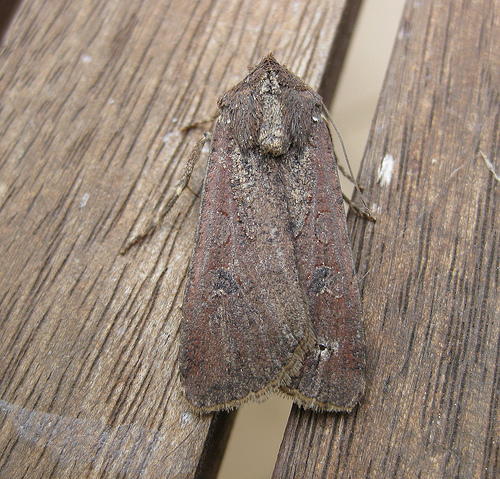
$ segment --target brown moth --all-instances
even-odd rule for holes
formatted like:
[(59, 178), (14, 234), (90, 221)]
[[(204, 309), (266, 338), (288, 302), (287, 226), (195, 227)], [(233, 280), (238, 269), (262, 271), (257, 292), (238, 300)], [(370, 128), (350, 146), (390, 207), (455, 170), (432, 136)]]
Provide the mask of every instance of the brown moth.
[(336, 159), (321, 97), (268, 54), (246, 77), (218, 101), (220, 115), (214, 132), (204, 185), (194, 253), (191, 261), (183, 306), (183, 319), (180, 332), (180, 371), (186, 397), (196, 411), (204, 413), (234, 408), (252, 399), (265, 398), (270, 392), (279, 391), (291, 396), (302, 407), (323, 411), (351, 410), (363, 393), (365, 385), (365, 360), (362, 312), (338, 178)]

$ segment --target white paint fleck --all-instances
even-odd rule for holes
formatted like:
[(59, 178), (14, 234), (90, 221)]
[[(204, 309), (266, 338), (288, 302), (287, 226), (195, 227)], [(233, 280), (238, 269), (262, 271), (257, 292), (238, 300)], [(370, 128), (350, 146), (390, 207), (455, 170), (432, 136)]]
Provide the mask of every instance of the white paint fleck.
[(85, 207), (90, 196), (89, 193), (84, 193), (81, 200), (79, 205), (79, 209), (81, 209)]
[(377, 181), (381, 186), (385, 186), (390, 184), (392, 180), (392, 175), (394, 167), (395, 162), (394, 158), (391, 154), (387, 154), (384, 158), (379, 168), (378, 173), (378, 177)]
[(192, 421), (193, 417), (193, 416), (191, 413), (187, 412), (183, 412), (181, 415), (181, 425), (184, 425)]
[(438, 160), (435, 158), (434, 157), (431, 161), (432, 166), (433, 165), (436, 164)]
[(85, 55), (82, 55), (81, 59), (84, 64), (90, 63), (92, 61), (92, 57), (89, 55), (87, 54), (83, 54)]
[(373, 202), (370, 209), (372, 213), (377, 214), (375, 215), (379, 214), (378, 215), (382, 214), (382, 207), (376, 203), (374, 202)]
[(162, 140), (164, 143), (168, 143), (170, 139), (174, 136), (174, 132), (167, 132), (165, 136), (162, 139)]
[(3, 203), (4, 200), (7, 196), (8, 189), (7, 184), (6, 184), (2, 182), (0, 184), (0, 204)]

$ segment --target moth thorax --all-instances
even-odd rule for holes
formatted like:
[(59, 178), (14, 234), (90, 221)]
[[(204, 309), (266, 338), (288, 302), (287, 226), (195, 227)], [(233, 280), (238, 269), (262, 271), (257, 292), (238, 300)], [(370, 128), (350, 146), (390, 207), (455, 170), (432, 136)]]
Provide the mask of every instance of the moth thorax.
[(259, 144), (262, 151), (274, 156), (279, 156), (285, 154), (288, 148), (284, 123), (281, 98), (277, 95), (268, 93), (262, 96), (262, 120), (259, 133)]

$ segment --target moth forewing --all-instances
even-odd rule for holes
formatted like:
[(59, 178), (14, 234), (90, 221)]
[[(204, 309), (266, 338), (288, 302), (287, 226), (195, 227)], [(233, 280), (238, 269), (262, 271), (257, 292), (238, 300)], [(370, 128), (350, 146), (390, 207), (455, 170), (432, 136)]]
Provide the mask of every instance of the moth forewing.
[[(290, 228), (287, 197), (283, 194), (281, 174), (277, 164), (282, 160), (267, 149), (264, 154), (260, 146), (264, 140), (253, 138), (248, 115), (249, 110), (258, 117), (266, 107), (265, 93), (254, 104), (242, 89), (235, 87), (218, 103), (221, 115), (215, 129), (204, 186), (194, 254), (191, 262), (183, 308), (183, 322), (181, 328), (181, 373), (187, 398), (197, 411), (206, 412), (235, 407), (249, 400), (265, 397), (269, 392), (290, 381), (290, 376), (298, 373), (305, 353), (314, 345), (307, 297), (300, 281), (295, 254), (295, 238)], [(264, 90), (265, 78), (260, 78), (260, 91)], [(268, 137), (278, 149), (279, 141)]]
[(318, 410), (335, 411), (350, 410), (359, 400), (365, 389), (365, 349), (362, 310), (344, 212), (342, 195), (337, 174), (336, 159), (327, 125), (323, 120), (318, 122), (311, 136), (311, 145), (303, 153), (310, 157), (315, 179), (314, 186), (315, 193), (310, 212), (301, 234), (297, 238), (297, 260), (303, 284), (307, 291), (314, 334), (316, 339), (316, 346), (305, 357), (300, 373), (287, 385), (282, 387), (283, 391), (294, 396), (295, 402), (304, 407)]

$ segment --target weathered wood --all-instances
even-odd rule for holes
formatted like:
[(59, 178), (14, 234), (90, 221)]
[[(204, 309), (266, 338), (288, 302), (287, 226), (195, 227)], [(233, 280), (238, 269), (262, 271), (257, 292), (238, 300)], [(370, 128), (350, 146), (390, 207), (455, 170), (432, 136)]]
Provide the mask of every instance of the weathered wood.
[[(217, 97), (244, 77), (247, 69), (270, 50), (313, 87), (318, 87), (328, 60), (339, 63), (343, 49), (330, 56), (332, 44), (345, 45), (337, 36), (346, 32), (359, 2), (311, 0), (269, 2), (265, 0), (170, 2), (164, 0), (77, 2), (33, 0), (22, 4), (7, 35), (0, 59), (0, 340), (0, 477), (208, 477), (215, 473), (231, 420), (230, 415), (200, 417), (190, 414), (179, 390), (176, 341), (184, 280), (192, 247), (199, 204), (198, 196), (186, 191), (162, 228), (123, 257), (118, 252), (128, 238), (146, 225), (178, 179), (200, 131), (181, 132), (181, 127), (214, 114)], [(204, 169), (200, 164), (191, 181), (192, 191), (200, 191)]]
[[(362, 291), (368, 349), (368, 392), (354, 414), (316, 414), (293, 408), (273, 477), (412, 478), (465, 478), (500, 477), (500, 373), (500, 181), (486, 165), (483, 154), (499, 175), (500, 169), (499, 153), (500, 3), (493, 0), (462, 2), (408, 0), (364, 158), (361, 181), (379, 221), (375, 225), (351, 216), (355, 257)], [(390, 154), (395, 160), (393, 172), (377, 181), (377, 169)]]

